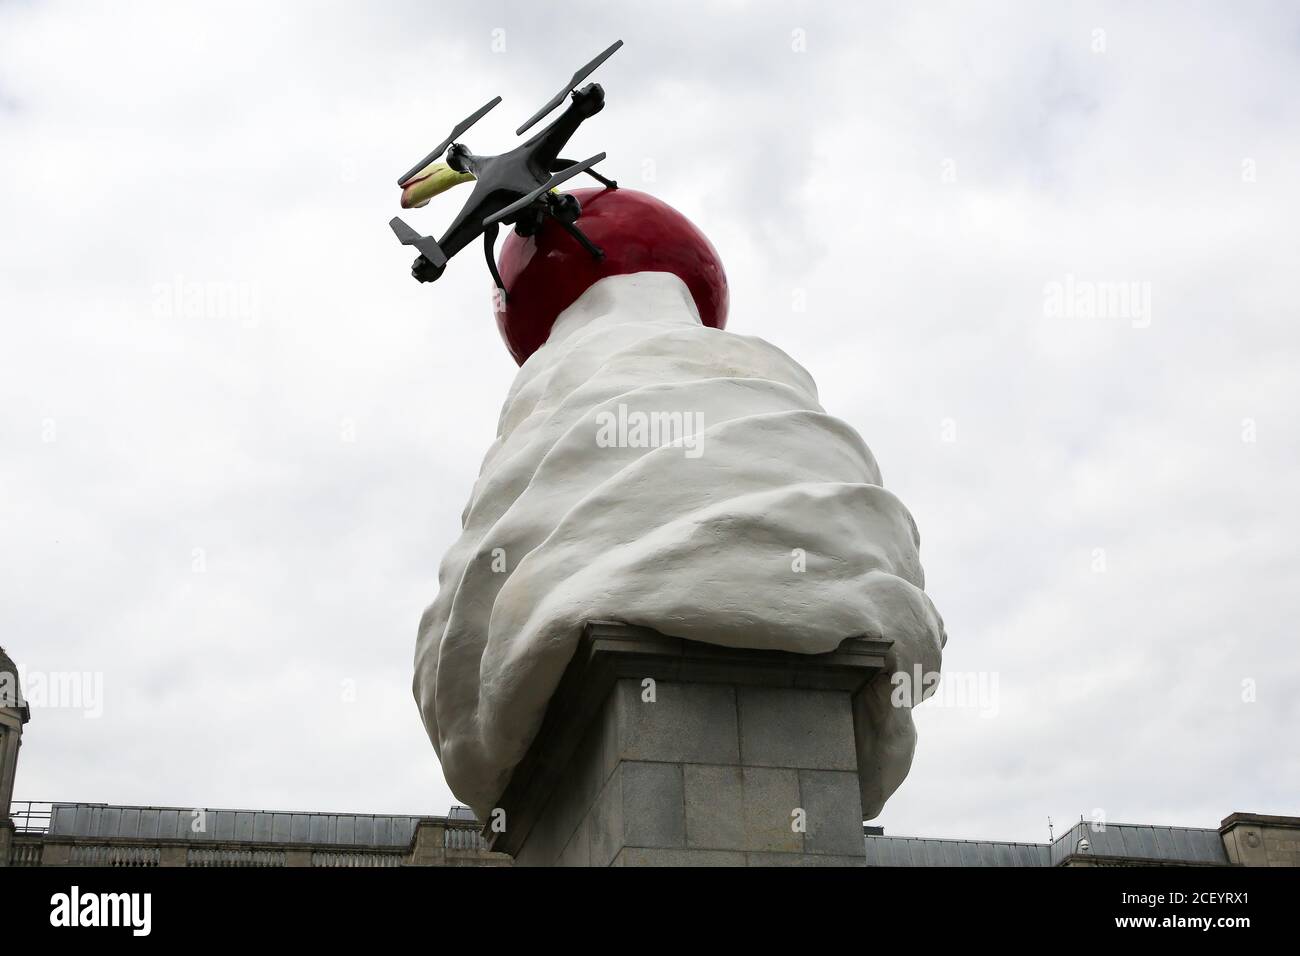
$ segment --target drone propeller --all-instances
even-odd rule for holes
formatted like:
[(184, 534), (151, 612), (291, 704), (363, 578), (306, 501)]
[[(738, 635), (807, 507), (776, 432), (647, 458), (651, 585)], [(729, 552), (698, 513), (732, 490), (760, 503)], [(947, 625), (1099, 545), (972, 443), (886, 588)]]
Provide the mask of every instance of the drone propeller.
[(565, 88), (520, 127), (516, 131), (516, 135), (521, 135), (532, 126), (562, 103), (565, 97), (570, 93), (598, 67), (623, 45), (623, 40), (618, 40), (574, 74)]
[(395, 234), (402, 244), (414, 246), (418, 251), (436, 267), (440, 268), (445, 266), (448, 261), (435, 239), (428, 236), (421, 236), (399, 217), (394, 217), (390, 222), (390, 226)]
[(408, 171), (398, 182), (398, 186), (403, 186), (409, 180), (431, 163), (438, 159), (455, 140), (463, 134), (502, 101), (502, 97), (497, 96), (474, 113), (458, 124), (444, 142)]
[(554, 174), (543, 184), (513, 203), (483, 220), (484, 229), (504, 220), (523, 209), (551, 190), (606, 158), (606, 153), (602, 152), (592, 157), (568, 167)]

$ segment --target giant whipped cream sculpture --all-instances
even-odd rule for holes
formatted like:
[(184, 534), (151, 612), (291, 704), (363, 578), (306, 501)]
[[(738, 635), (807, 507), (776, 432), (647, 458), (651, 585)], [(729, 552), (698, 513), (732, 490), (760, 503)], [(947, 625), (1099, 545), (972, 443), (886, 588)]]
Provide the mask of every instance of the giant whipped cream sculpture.
[[(873, 818), (908, 773), (916, 740), (908, 695), (895, 695), (892, 674), (938, 673), (945, 634), (941, 619), (925, 592), (915, 524), (904, 505), (884, 488), (874, 457), (855, 429), (821, 409), (812, 377), (782, 350), (762, 340), (725, 331), (728, 303), (726, 278), (713, 245), (685, 217), (658, 200), (600, 178), (605, 187), (562, 194), (534, 171), (539, 190), (472, 199), (447, 235), (435, 243), (394, 219), (399, 238), (422, 251), (412, 272), (423, 281), (436, 280), (473, 222), (494, 239), (496, 222), (511, 224), (498, 268), (488, 241), (500, 329), (520, 368), (463, 517), (463, 532), (442, 560), (437, 597), (420, 619), (414, 693), (451, 790), (486, 820), (541, 726), (547, 707), (589, 621), (614, 620), (713, 645), (815, 654), (833, 651), (848, 636), (891, 640), (889, 666), (855, 697), (855, 729), (864, 814)], [(450, 140), (402, 179), (404, 207), (418, 206), (463, 177), (489, 180), (492, 166), (517, 156), (477, 158)], [(604, 94), (591, 83), (553, 124), (514, 152), (538, 151), (566, 120), (598, 112)], [(450, 144), (450, 166), (435, 162)], [(553, 169), (551, 155), (530, 168)]]

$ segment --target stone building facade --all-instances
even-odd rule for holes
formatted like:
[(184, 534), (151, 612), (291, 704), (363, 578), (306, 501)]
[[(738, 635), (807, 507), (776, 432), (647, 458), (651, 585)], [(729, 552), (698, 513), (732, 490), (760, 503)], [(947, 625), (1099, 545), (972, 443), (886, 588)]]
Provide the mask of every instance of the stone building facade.
[(0, 646), (0, 866), (6, 866), (12, 854), (15, 840), (15, 826), (9, 816), (9, 808), (12, 800), (23, 727), (30, 718), (29, 708), (23, 699), (16, 665)]
[(99, 803), (16, 803), (12, 809), (13, 840), (7, 863), (13, 866), (229, 867), (336, 867), (491, 866), (510, 865), (510, 857), (487, 850), (476, 821), (465, 807), (453, 807), (447, 816), (437, 817), (117, 806)]
[(1230, 862), (1237, 865), (1254, 866), (1300, 866), (1300, 818), (1283, 816), (1243, 813), (1233, 813), (1222, 822), (1221, 827), (1225, 849)]
[(1144, 866), (1299, 866), (1296, 849), (1300, 834), (1300, 817), (1275, 816), (1238, 812), (1224, 819), (1217, 829), (1110, 823), (1080, 822), (1050, 843), (1023, 843), (902, 837), (873, 833), (866, 836), (867, 866), (952, 866), (973, 867), (996, 866), (1037, 867)]

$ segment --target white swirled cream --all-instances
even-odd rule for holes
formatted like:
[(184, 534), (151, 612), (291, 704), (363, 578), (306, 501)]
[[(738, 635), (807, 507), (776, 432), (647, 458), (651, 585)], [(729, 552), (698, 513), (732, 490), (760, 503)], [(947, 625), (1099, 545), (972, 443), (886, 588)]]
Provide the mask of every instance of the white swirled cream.
[(863, 635), (893, 640), (891, 665), (858, 698), (856, 725), (864, 812), (874, 817), (909, 770), (916, 737), (909, 708), (891, 706), (890, 672), (938, 672), (945, 635), (941, 618), (924, 592), (916, 526), (900, 501), (884, 489), (872, 454), (852, 427), (822, 411), (811, 376), (783, 352), (764, 341), (702, 326), (688, 290), (674, 274), (649, 272), (600, 279), (558, 318), (548, 342), (523, 365), (502, 410), (497, 440), (488, 453), (463, 517), (463, 533), (441, 562), (439, 595), (420, 620), (414, 691), (451, 790), (486, 820), (532, 740), (587, 620), (620, 620), (674, 636), (726, 646), (817, 653), (834, 650), (845, 637)]

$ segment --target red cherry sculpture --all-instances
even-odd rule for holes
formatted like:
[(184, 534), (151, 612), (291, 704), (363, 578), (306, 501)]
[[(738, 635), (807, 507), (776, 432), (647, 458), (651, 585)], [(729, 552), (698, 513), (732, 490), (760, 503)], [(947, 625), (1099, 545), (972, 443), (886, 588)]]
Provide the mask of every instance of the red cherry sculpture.
[(704, 326), (725, 328), (730, 293), (718, 252), (700, 230), (678, 211), (648, 194), (628, 189), (589, 188), (572, 191), (582, 206), (577, 226), (606, 254), (598, 261), (549, 216), (536, 236), (521, 237), (511, 229), (499, 255), (499, 270), (509, 298), (502, 304), (500, 296), (495, 317), (506, 345), (519, 365), (546, 342), (556, 318), (594, 283), (603, 277), (647, 271), (671, 272), (681, 278), (692, 295)]

